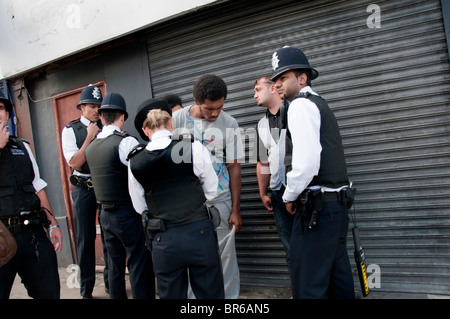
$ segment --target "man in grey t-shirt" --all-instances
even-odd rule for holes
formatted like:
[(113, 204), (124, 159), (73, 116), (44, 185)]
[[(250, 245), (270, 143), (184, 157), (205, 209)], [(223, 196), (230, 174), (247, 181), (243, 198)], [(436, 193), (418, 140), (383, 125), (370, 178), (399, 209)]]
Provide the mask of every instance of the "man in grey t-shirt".
[(240, 212), (241, 170), (240, 163), (244, 160), (245, 156), (240, 130), (236, 120), (231, 116), (222, 110), (227, 93), (227, 87), (222, 79), (214, 75), (204, 75), (198, 79), (194, 85), (193, 92), (195, 104), (177, 111), (173, 114), (174, 126), (174, 134), (190, 133), (209, 150), (214, 168), (218, 177), (217, 197), (213, 200), (206, 203), (210, 206), (214, 206), (219, 210), (221, 217), (221, 222), (217, 230), (225, 287), (225, 299), (238, 299), (240, 286), (240, 277), (235, 248), (235, 233), (240, 231), (243, 222)]

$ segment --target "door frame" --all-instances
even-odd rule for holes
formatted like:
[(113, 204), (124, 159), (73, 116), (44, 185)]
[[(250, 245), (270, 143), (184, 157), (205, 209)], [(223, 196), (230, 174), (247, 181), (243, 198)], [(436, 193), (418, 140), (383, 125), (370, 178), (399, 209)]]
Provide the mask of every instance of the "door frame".
[[(80, 117), (82, 113), (76, 107), (76, 105), (64, 103), (64, 100), (69, 98), (73, 100), (75, 96), (79, 102), (81, 91), (90, 84), (87, 84), (80, 87), (64, 92), (52, 96), (52, 105), (54, 120), (54, 125), (56, 133), (57, 147), (58, 152), (60, 173), (64, 198), (66, 213), (68, 224), (68, 229), (72, 250), (72, 254), (77, 262), (76, 245), (76, 236), (73, 219), (73, 204), (71, 196), (72, 185), (70, 184), (69, 179), (71, 174), (69, 165), (67, 163), (63, 155), (61, 135), (64, 127), (67, 123)], [(106, 80), (101, 80), (93, 83), (89, 83), (98, 87), (102, 93), (103, 97), (106, 95)], [(98, 259), (99, 254), (97, 252), (102, 252), (102, 247), (97, 247), (101, 240), (96, 240), (96, 265), (99, 264)]]

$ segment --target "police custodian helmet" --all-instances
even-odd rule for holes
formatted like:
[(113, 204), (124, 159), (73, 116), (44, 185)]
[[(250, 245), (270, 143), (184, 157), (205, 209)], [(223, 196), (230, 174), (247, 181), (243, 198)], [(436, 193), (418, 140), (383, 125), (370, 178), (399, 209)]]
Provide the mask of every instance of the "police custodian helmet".
[(101, 116), (101, 112), (105, 110), (116, 110), (120, 111), (125, 114), (125, 121), (128, 117), (128, 114), (126, 110), (126, 104), (124, 98), (119, 94), (113, 92), (106, 95), (101, 104), (101, 106), (98, 110), (98, 111)]
[(279, 49), (273, 53), (272, 58), (272, 65), (273, 73), (271, 79), (273, 81), (281, 74), (287, 71), (298, 69), (309, 69), (311, 72), (311, 80), (317, 78), (319, 74), (316, 70), (311, 67), (305, 54), (300, 49), (293, 47), (286, 46), (280, 49)]
[(80, 97), (80, 101), (78, 105), (77, 104), (77, 109), (81, 110), (81, 105), (84, 104), (95, 104), (100, 105), (102, 102), (102, 94), (99, 88), (91, 84), (90, 85), (84, 88), (81, 93)]

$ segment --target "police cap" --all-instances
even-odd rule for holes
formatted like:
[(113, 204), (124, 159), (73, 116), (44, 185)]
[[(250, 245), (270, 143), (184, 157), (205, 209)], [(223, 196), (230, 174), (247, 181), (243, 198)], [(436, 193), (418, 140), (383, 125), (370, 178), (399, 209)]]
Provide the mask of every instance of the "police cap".
[(98, 110), (98, 112), (101, 116), (102, 111), (107, 110), (116, 110), (120, 111), (125, 114), (125, 121), (128, 117), (128, 114), (126, 110), (126, 104), (124, 99), (121, 95), (117, 93), (112, 92), (108, 94), (107, 94), (103, 100), (101, 104), (101, 106)]
[(81, 93), (80, 98), (79, 104), (77, 105), (77, 109), (81, 110), (81, 104), (95, 104), (100, 105), (102, 102), (102, 94), (99, 88), (91, 84), (90, 85), (84, 88)]
[(286, 46), (274, 52), (272, 56), (272, 65), (273, 73), (271, 79), (273, 81), (284, 72), (297, 69), (309, 69), (311, 72), (311, 80), (317, 78), (319, 74), (316, 70), (311, 67), (307, 58), (303, 51), (297, 48), (293, 47)]

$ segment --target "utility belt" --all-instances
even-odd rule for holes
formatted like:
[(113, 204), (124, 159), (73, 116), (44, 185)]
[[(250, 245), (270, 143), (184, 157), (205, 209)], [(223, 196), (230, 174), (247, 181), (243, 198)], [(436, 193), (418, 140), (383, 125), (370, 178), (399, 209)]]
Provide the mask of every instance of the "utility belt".
[(297, 200), (297, 204), (299, 208), (299, 212), (304, 219), (308, 220), (308, 228), (312, 229), (317, 226), (317, 218), (320, 212), (322, 211), (324, 203), (333, 202), (338, 202), (344, 205), (349, 209), (352, 205), (355, 197), (356, 189), (354, 188), (345, 187), (338, 192), (326, 192), (323, 188), (314, 190), (309, 189), (305, 189), (299, 196)]
[(93, 184), (91, 179), (90, 177), (88, 178), (76, 175), (72, 175), (69, 177), (69, 181), (72, 185), (85, 188), (91, 189), (93, 188)]
[(150, 215), (148, 211), (144, 211), (142, 214), (142, 220), (145, 237), (145, 243), (147, 248), (151, 251), (152, 243), (154, 237), (158, 232), (162, 232), (169, 228), (180, 226), (195, 222), (206, 218), (210, 219), (215, 229), (219, 226), (220, 222), (220, 214), (218, 210), (214, 206), (208, 207), (204, 204), (194, 213), (192, 217), (182, 222), (169, 222), (163, 219), (159, 218), (155, 218)]
[(100, 210), (110, 212), (114, 212), (120, 208), (121, 207), (128, 206), (132, 206), (132, 203), (130, 202), (124, 202), (122, 203), (118, 202), (112, 203), (114, 202), (108, 203), (97, 202), (98, 208)]
[(32, 229), (43, 227), (48, 228), (50, 224), (50, 222), (47, 218), (45, 211), (35, 211), (37, 212), (32, 212), (18, 216), (14, 217), (6, 218), (1, 218), (1, 220), (5, 225), (12, 235)]

